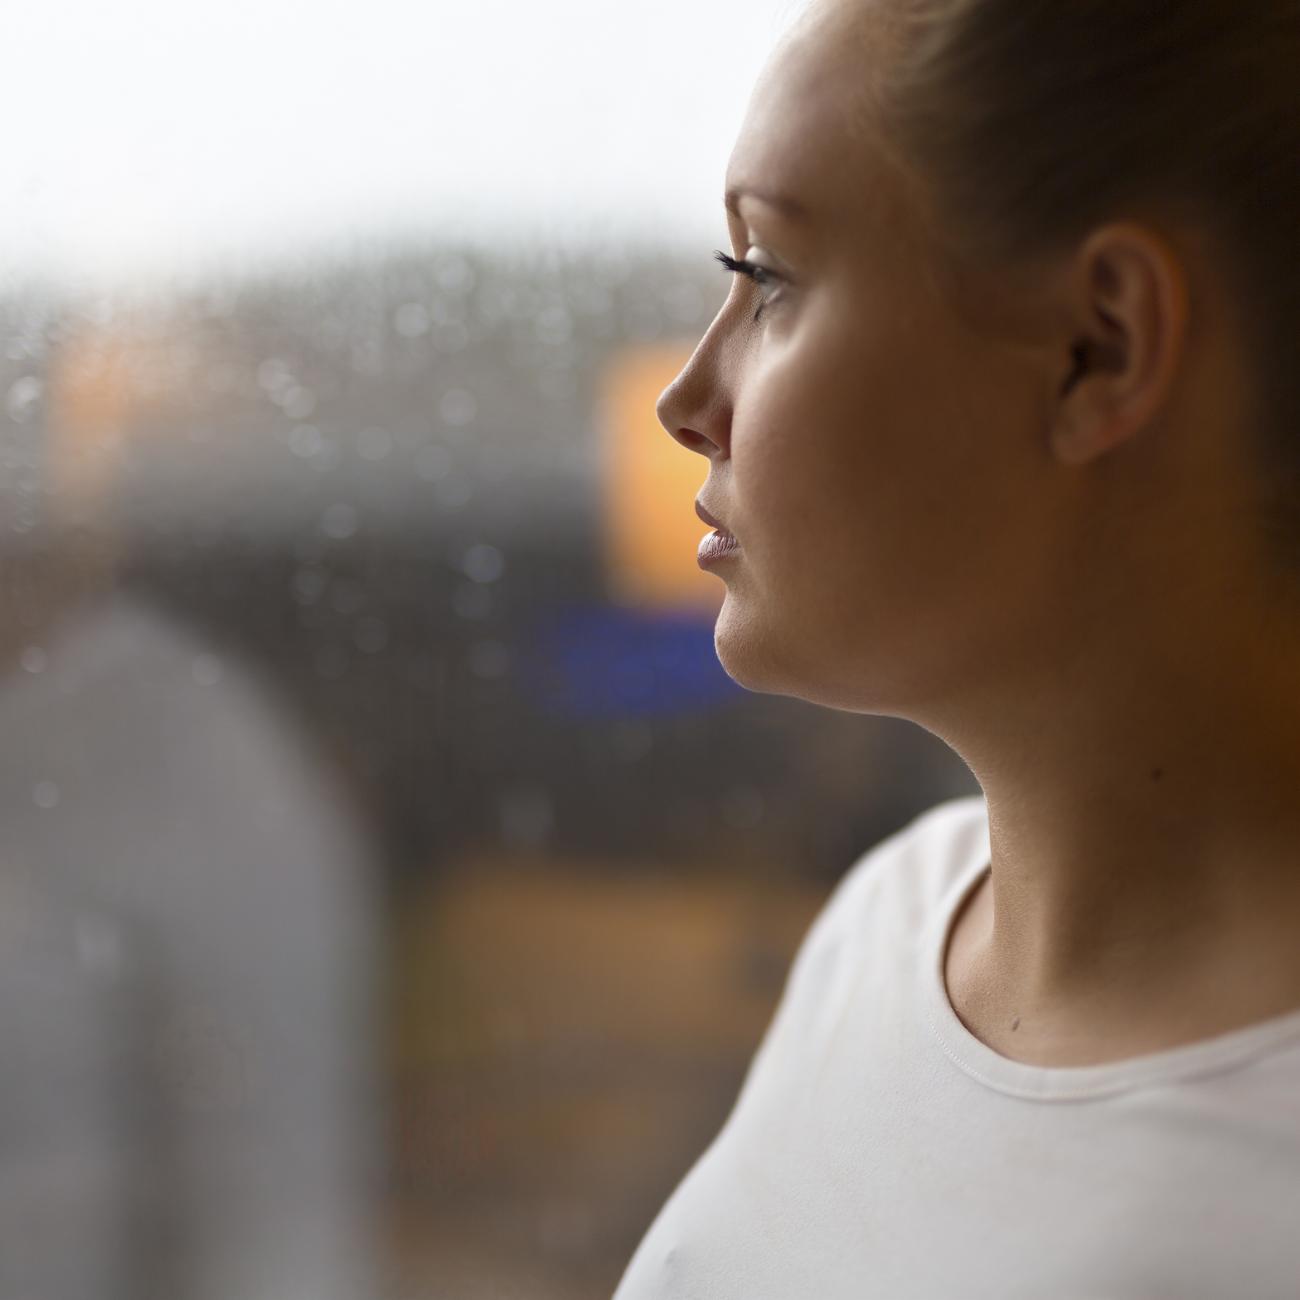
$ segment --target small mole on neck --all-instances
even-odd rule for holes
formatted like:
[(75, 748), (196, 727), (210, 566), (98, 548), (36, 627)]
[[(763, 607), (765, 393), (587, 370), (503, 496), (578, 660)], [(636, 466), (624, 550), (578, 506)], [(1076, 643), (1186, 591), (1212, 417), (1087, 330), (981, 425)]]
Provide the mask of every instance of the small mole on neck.
[(1150, 776), (1151, 780), (1158, 781), (1163, 777), (1164, 771), (1162, 767), (1155, 767), (1151, 769)]
[(1017, 1030), (1021, 1019), (1017, 1016), (1012, 1020), (1011, 1029), (1013, 1032)]

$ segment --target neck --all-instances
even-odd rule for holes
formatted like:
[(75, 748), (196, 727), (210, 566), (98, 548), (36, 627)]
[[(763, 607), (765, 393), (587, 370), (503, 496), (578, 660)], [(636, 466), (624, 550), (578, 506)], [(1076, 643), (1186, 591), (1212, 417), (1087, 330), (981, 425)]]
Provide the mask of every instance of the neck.
[(1080, 1053), (1086, 1059), (1119, 1035), (1135, 1053), (1220, 1032), (1300, 1006), (1300, 799), (1300, 627), (1244, 600), (1205, 617), (1134, 624), (1136, 635), (1081, 637), (1070, 661), (998, 700), (994, 725), (971, 726), (949, 739), (981, 782), (989, 810), (991, 873), (954, 931), (953, 993), (976, 1015), (1024, 1043), (1090, 1042)]

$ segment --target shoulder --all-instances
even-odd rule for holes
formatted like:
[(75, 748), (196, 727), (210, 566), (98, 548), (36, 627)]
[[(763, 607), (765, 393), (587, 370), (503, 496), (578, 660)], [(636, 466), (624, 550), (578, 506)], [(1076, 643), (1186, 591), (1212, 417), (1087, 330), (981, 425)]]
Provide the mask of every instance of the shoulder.
[(755, 1073), (773, 1059), (806, 1059), (831, 1032), (843, 1000), (848, 997), (864, 954), (871, 949), (877, 959), (900, 963), (921, 941), (927, 922), (960, 874), (987, 852), (987, 815), (983, 796), (968, 796), (941, 802), (917, 816), (859, 857), (840, 879), (807, 930), (791, 964), (775, 1015), (756, 1059)]
[(809, 930), (807, 939), (848, 931), (860, 934), (865, 913), (905, 933), (921, 925), (945, 896), (956, 878), (970, 865), (974, 857), (988, 852), (987, 808), (982, 794), (948, 799), (919, 814), (855, 859), (836, 885)]

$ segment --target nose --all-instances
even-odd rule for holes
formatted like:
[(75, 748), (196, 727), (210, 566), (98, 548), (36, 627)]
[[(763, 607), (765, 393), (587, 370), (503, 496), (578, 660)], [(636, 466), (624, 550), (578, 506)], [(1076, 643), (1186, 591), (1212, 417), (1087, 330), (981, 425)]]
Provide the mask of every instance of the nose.
[(716, 379), (713, 351), (710, 338), (706, 335), (675, 379), (663, 391), (656, 402), (656, 417), (673, 439), (688, 449), (709, 457), (725, 450), (730, 422), (729, 403)]

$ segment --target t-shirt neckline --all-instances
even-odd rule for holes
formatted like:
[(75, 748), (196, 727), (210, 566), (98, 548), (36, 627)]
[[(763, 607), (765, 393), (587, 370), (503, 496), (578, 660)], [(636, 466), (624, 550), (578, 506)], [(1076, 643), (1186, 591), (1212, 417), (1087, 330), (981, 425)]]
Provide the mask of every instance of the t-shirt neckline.
[(922, 984), (928, 1022), (944, 1053), (967, 1074), (989, 1088), (1010, 1095), (1036, 1101), (1075, 1101), (1092, 1099), (1235, 1067), (1300, 1039), (1300, 1009), (1219, 1035), (1152, 1053), (1097, 1065), (1070, 1067), (1049, 1067), (1027, 1064), (1002, 1056), (975, 1036), (961, 1021), (951, 1004), (945, 984), (943, 965), (948, 941), (958, 910), (991, 868), (986, 816), (983, 812), (983, 834), (975, 837), (973, 851), (949, 886), (932, 915), (924, 938)]

